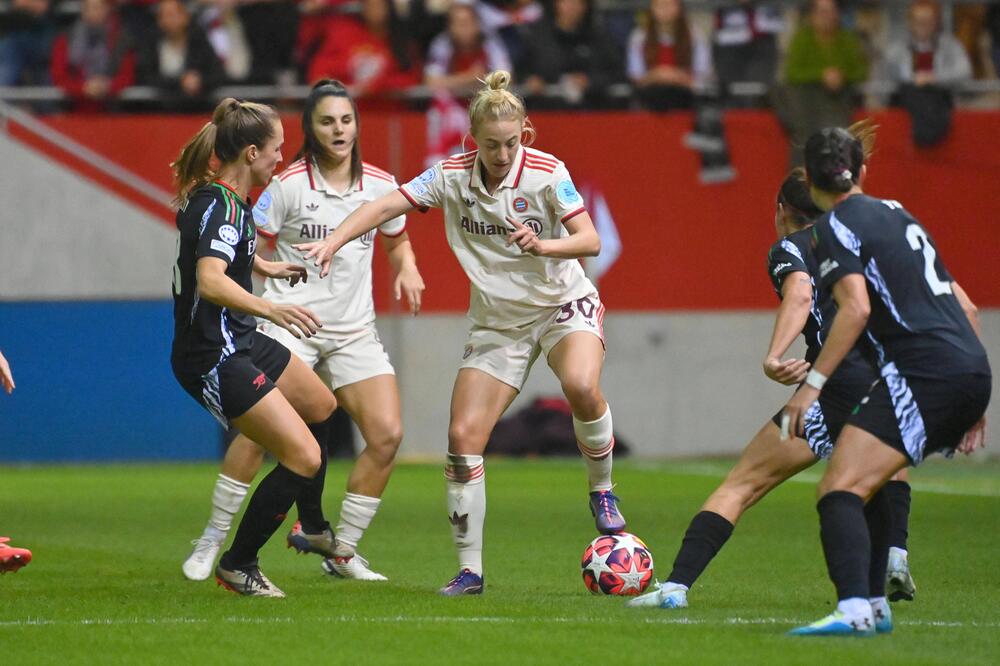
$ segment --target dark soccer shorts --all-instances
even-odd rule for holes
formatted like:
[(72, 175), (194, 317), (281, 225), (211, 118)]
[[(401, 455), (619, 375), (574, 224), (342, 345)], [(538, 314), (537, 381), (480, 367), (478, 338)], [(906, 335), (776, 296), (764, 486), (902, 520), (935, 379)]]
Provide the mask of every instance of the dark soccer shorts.
[(856, 411), (848, 419), (848, 423), (868, 432), (906, 455), (914, 466), (919, 464), (926, 456), (939, 451), (951, 455), (967, 431), (982, 417), (989, 402), (991, 390), (991, 376), (987, 373), (935, 378), (917, 377), (905, 377), (891, 367), (873, 386), (870, 392), (861, 401)]
[[(843, 384), (828, 382), (821, 393), (818, 401), (812, 405), (805, 415), (804, 429), (806, 442), (818, 459), (828, 459), (832, 453), (833, 446), (852, 411), (866, 394), (872, 385), (867, 383), (860, 384), (856, 382)], [(771, 420), (781, 428), (782, 409)]]
[(226, 428), (230, 427), (230, 419), (240, 417), (276, 387), (275, 383), (289, 363), (291, 354), (289, 350), (278, 342), (260, 332), (254, 332), (251, 348), (247, 351), (239, 351), (228, 356), (206, 374), (188, 373), (175, 367), (175, 376), (182, 387)]

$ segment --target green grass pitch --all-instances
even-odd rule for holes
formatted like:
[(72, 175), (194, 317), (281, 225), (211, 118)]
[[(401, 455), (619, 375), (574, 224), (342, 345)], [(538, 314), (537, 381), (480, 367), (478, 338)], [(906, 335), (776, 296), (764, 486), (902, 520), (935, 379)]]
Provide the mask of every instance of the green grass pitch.
[[(230, 664), (339, 663), (379, 664), (656, 663), (685, 664), (1000, 664), (1000, 577), (1000, 463), (931, 462), (915, 471), (910, 561), (918, 587), (916, 602), (895, 604), (896, 633), (867, 639), (803, 639), (783, 635), (794, 624), (815, 620), (829, 611), (834, 600), (819, 544), (812, 475), (778, 489), (744, 517), (728, 544), (688, 597), (692, 607), (684, 611), (643, 611), (624, 608), (622, 599), (591, 596), (582, 583), (578, 564), (585, 546), (595, 535), (586, 502), (585, 473), (580, 461), (534, 462), (491, 460), (487, 464), (486, 593), (481, 597), (444, 599), (434, 593), (457, 570), (445, 509), (444, 481), (439, 465), (399, 465), (361, 550), (390, 579), (388, 584), (337, 581), (322, 576), (317, 556), (296, 556), (284, 547), (283, 529), (261, 553), (262, 568), (289, 596), (283, 600), (239, 598), (209, 582), (194, 583), (184, 580), (179, 567), (207, 517), (210, 491), (217, 469), (214, 465), (144, 465), (0, 468), (0, 534), (34, 551), (34, 561), (20, 572), (0, 577), (0, 660), (6, 664)], [(729, 466), (728, 460), (646, 464), (621, 461), (615, 476), (630, 529), (650, 545), (660, 577), (667, 573), (686, 525)], [(333, 463), (327, 487), (327, 513), (335, 520), (347, 471), (343, 463)]]

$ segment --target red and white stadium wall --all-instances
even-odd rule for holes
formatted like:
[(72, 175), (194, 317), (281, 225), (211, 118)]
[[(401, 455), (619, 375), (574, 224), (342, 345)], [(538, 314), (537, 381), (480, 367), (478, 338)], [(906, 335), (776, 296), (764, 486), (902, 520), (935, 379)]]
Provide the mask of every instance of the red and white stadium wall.
[[(620, 233), (623, 253), (599, 283), (608, 312), (609, 352), (604, 381), (620, 433), (644, 456), (718, 454), (737, 451), (753, 431), (782, 404), (787, 391), (768, 382), (759, 371), (775, 301), (765, 274), (765, 253), (773, 238), (773, 194), (784, 173), (787, 145), (773, 115), (736, 111), (725, 118), (738, 180), (726, 185), (698, 185), (698, 156), (680, 145), (691, 119), (685, 114), (533, 114), (540, 148), (564, 159), (579, 184), (588, 183), (603, 192)], [(170, 338), (169, 282), (174, 249), (172, 216), (165, 206), (104, 175), (73, 152), (12, 125), (0, 140), (0, 184), (5, 208), (0, 256), (0, 347), (12, 361), (19, 389), (0, 399), (0, 460), (111, 458), (212, 457), (218, 453), (218, 433), (211, 419), (174, 385), (166, 356)], [(1000, 217), (1000, 113), (967, 111), (957, 114), (953, 136), (941, 147), (926, 152), (911, 147), (907, 118), (895, 111), (879, 115), (879, 144), (865, 189), (901, 201), (928, 226), (954, 275), (982, 308), (992, 359), (1000, 358), (1000, 281), (994, 276), (1000, 253), (993, 226)], [(439, 212), (412, 215), (409, 229), (427, 285), (424, 314), (415, 319), (403, 316), (389, 297), (388, 267), (377, 252), (376, 291), (381, 331), (396, 365), (404, 398), (405, 452), (440, 456), (444, 448), (449, 392), (464, 340), (467, 283), (444, 240)], [(47, 125), (166, 191), (170, 186), (168, 163), (205, 118), (177, 116), (58, 116), (45, 119)], [(424, 168), (426, 119), (419, 114), (362, 114), (364, 158), (406, 180)], [(559, 391), (546, 368), (539, 366), (523, 395)], [(286, 117), (286, 157), (291, 158), (302, 139), (297, 116)]]

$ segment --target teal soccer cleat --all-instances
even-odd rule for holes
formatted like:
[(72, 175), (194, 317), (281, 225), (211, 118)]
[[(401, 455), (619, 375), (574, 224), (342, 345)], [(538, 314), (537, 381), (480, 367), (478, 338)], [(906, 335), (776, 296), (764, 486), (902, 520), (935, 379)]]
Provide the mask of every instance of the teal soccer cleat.
[(816, 622), (791, 630), (788, 635), (801, 636), (848, 636), (863, 637), (874, 636), (877, 631), (871, 615), (851, 617), (838, 610)]

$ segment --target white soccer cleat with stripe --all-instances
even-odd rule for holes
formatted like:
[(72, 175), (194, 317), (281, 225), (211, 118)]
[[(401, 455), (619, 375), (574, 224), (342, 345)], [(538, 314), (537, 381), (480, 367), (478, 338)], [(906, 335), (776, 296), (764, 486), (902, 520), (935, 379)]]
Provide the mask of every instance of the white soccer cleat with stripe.
[(203, 535), (204, 536), (190, 542), (196, 547), (182, 565), (183, 575), (190, 580), (197, 581), (207, 580), (213, 571), (215, 563), (224, 542), (224, 538), (218, 539)]
[(371, 569), (367, 560), (358, 554), (347, 557), (333, 557), (325, 559), (321, 565), (323, 571), (329, 575), (339, 578), (367, 581), (388, 581), (387, 577)]

